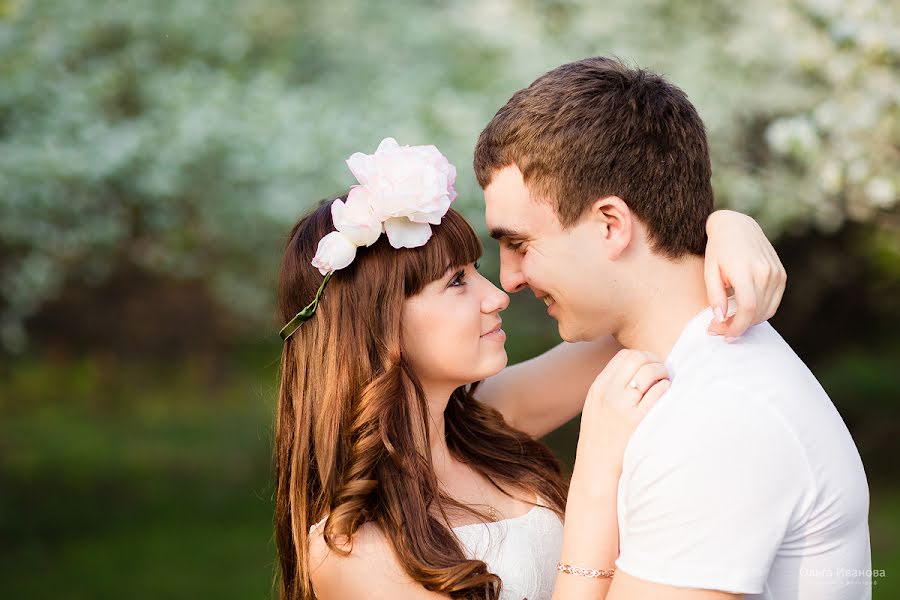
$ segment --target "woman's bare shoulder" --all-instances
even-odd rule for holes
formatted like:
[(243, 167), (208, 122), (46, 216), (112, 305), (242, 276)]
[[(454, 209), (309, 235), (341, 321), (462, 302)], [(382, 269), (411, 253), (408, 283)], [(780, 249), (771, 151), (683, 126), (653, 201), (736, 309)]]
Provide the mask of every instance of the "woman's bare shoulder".
[(386, 551), (390, 550), (388, 540), (374, 524), (367, 523), (360, 527), (354, 535), (352, 542), (346, 538), (339, 538), (333, 541), (338, 551), (330, 547), (324, 537), (324, 521), (313, 526), (309, 535), (309, 544), (311, 568), (315, 569), (318, 564), (332, 563), (337, 564), (343, 559), (352, 559), (346, 562), (368, 560), (380, 556)]
[(313, 528), (309, 536), (309, 551), (311, 576), (317, 597), (321, 600), (329, 600), (333, 598), (361, 597), (377, 599), (420, 600), (431, 600), (447, 597), (426, 590), (406, 573), (397, 559), (389, 540), (377, 526), (367, 522), (353, 535), (352, 544), (346, 539), (335, 541), (338, 549), (347, 553), (335, 551), (325, 542), (322, 524)]

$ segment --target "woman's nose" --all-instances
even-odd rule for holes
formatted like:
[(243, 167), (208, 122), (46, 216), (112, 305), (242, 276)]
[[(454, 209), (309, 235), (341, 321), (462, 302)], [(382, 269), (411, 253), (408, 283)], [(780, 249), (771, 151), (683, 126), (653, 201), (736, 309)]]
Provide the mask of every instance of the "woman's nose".
[(509, 304), (509, 296), (493, 284), (489, 282), (489, 293), (488, 294), (482, 303), (482, 309), (484, 313), (491, 313), (505, 310)]

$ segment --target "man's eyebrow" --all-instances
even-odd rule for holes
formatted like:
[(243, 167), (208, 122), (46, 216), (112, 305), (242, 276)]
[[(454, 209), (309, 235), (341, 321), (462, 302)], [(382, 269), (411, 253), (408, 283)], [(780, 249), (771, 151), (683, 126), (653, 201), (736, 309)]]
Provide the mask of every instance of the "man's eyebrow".
[(489, 233), (491, 237), (496, 240), (509, 239), (524, 239), (528, 236), (524, 234), (504, 227), (499, 227), (490, 229)]

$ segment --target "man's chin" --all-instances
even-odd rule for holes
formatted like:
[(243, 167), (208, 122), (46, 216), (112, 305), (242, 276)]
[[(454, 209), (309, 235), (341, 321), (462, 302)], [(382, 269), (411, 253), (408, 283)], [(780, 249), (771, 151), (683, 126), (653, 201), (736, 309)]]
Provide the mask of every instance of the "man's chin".
[(560, 337), (563, 341), (571, 343), (591, 341), (598, 339), (606, 334), (601, 332), (597, 332), (587, 328), (572, 327), (571, 324), (557, 320), (558, 332)]
[(557, 319), (558, 334), (563, 341), (568, 342), (575, 342), (580, 341), (568, 327), (561, 321)]

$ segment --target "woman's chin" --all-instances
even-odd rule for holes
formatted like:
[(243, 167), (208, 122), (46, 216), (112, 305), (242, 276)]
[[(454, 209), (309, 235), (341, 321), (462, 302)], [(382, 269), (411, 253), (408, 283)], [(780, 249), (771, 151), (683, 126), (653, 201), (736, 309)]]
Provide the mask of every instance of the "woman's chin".
[(497, 351), (492, 352), (492, 356), (484, 358), (483, 367), (472, 381), (478, 381), (486, 379), (501, 372), (508, 365), (508, 357), (505, 349), (501, 346)]
[(461, 373), (466, 373), (465, 380), (461, 385), (469, 385), (475, 382), (484, 380), (501, 372), (508, 365), (508, 356), (504, 347), (502, 344), (496, 344), (495, 348), (488, 350), (482, 349), (476, 364), (469, 363), (470, 370), (464, 367), (460, 364), (455, 371), (458, 376)]
[(492, 375), (495, 375), (501, 371), (507, 366), (508, 362), (508, 356), (504, 347), (501, 346), (498, 352), (497, 351), (497, 356), (492, 363), (494, 367), (491, 372), (484, 377), (488, 377)]

